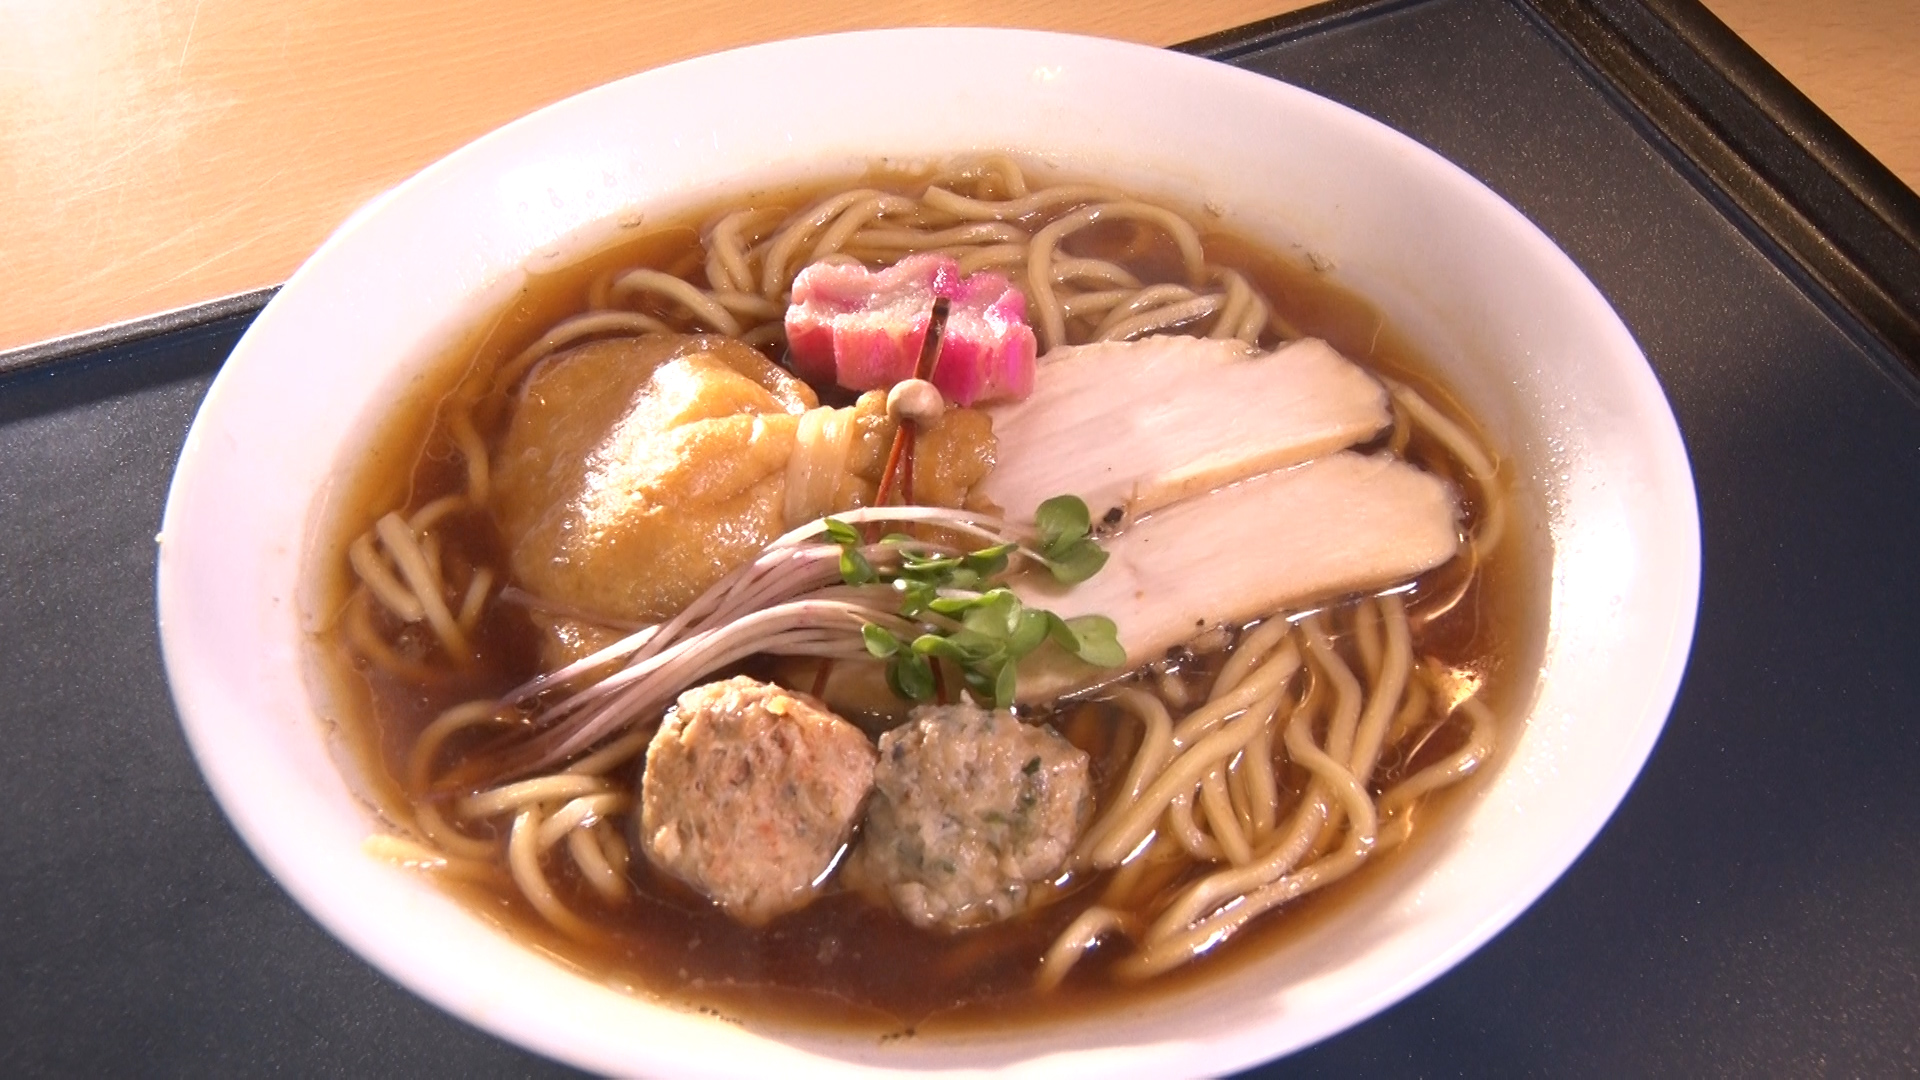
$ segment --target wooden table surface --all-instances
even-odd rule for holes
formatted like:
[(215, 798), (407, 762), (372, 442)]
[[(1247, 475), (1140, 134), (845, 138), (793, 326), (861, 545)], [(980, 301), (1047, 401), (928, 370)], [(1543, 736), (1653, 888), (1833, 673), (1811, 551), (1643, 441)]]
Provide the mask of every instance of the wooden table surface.
[[(772, 5), (753, 0), (360, 0), (0, 0), (0, 262), (9, 286), (0, 314), (0, 351), (278, 283), (355, 207), (445, 153), (506, 121), (578, 91), (643, 69), (720, 49), (794, 35), (888, 25), (1000, 25), (1064, 30), (1165, 45), (1306, 6), (1306, 0), (1061, 0), (1042, 6), (1011, 0), (861, 0)], [(1910, 186), (1920, 180), (1920, 0), (1706, 0), (1707, 5)]]

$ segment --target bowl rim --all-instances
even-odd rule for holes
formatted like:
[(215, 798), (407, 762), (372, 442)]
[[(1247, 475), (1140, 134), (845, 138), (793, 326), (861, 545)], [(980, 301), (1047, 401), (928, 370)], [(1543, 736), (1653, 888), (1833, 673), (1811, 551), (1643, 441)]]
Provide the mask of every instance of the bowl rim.
[[(1508, 216), (1519, 240), (1572, 275), (1572, 288), (1610, 320), (1608, 349), (1639, 357), (1639, 393), (1650, 393), (1665, 426), (1659, 453), (1685, 478), (1684, 499), (1663, 506), (1678, 516), (1664, 523), (1676, 594), (1663, 629), (1669, 644), (1639, 695), (1653, 721), (1634, 728), (1604, 797), (1563, 830), (1565, 844), (1456, 940), (1363, 995), (1338, 1020), (1309, 1026), (1276, 1041), (1267, 1029), (1181, 1047), (1200, 1071), (1232, 1071), (1299, 1049), (1373, 1016), (1424, 986), (1490, 939), (1536, 900), (1587, 847), (1630, 788), (1655, 743), (1683, 676), (1699, 599), (1700, 545), (1697, 502), (1677, 426), (1647, 362), (1605, 299), (1546, 235), (1488, 188), (1422, 145), (1352, 110), (1285, 83), (1197, 57), (1102, 39), (1024, 30), (919, 28), (852, 32), (755, 45), (652, 69), (560, 101), (482, 136), (369, 202), (341, 225), (275, 296), (215, 379), (185, 447), (167, 501), (156, 584), (163, 656), (181, 722), (197, 763), (237, 832), (283, 888), (334, 936), (412, 991), (470, 1023), (546, 1055), (591, 1069), (623, 1073), (637, 1066), (685, 1075), (729, 1075), (729, 1065), (697, 1051), (663, 1050), (660, 1057), (636, 1062), (626, 1040), (582, 1044), (544, 1025), (477, 1000), (468, 988), (449, 986), (445, 972), (424, 971), (395, 955), (393, 935), (370, 932), (362, 912), (331, 889), (330, 876), (343, 871), (341, 861), (305, 862), (289, 846), (288, 825), (260, 804), (261, 788), (242, 779), (216, 743), (224, 731), (215, 717), (231, 716), (238, 703), (218, 686), (219, 666), (196, 654), (184, 628), (206, 608), (190, 594), (183, 564), (198, 533), (189, 512), (203, 493), (195, 488), (206, 462), (221, 452), (219, 415), (244, 407), (247, 371), (271, 362), (275, 336), (299, 309), (312, 282), (418, 200), (461, 185), (494, 153), (577, 115), (657, 87), (683, 86), (723, 74), (732, 67), (921, 50), (1010, 51), (1020, 56), (1070, 55), (1074, 62), (1118, 63), (1147, 68), (1157, 77), (1208, 82), (1334, 116), (1416, 160), (1472, 199), (1489, 200)], [(1091, 1053), (1053, 1048), (984, 1066), (989, 1072), (1026, 1073), (1097, 1065), (1123, 1075), (1149, 1075), (1170, 1061), (1121, 1045)], [(803, 1073), (852, 1071), (883, 1062), (782, 1043), (775, 1059)], [(620, 1011), (602, 1009), (588, 1019), (604, 1020)]]

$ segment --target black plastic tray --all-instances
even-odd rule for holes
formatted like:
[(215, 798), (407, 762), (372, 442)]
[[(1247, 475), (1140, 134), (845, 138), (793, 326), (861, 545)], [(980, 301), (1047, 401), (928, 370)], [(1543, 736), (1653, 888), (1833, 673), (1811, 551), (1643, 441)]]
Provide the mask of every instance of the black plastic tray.
[[(1920, 528), (1920, 202), (1693, 3), (1676, 0), (1428, 0), (1332, 5), (1191, 44), (1188, 49), (1305, 86), (1375, 116), (1442, 152), (1519, 206), (1562, 245), (1610, 298), (1646, 350), (1677, 412), (1698, 479), (1705, 538), (1705, 586), (1692, 663), (1664, 738), (1618, 815), (1566, 877), (1511, 928), (1449, 974), (1383, 1015), (1258, 1075), (1887, 1075), (1920, 1072), (1920, 715), (1920, 562), (1907, 547)], [(561, 1075), (567, 1073), (438, 1013), (354, 958), (299, 911), (239, 845), (197, 774), (178, 730), (159, 663), (152, 607), (153, 536), (176, 453), (203, 391), (264, 295), (0, 357), (0, 650), (13, 677), (0, 714), (0, 1073), (23, 1074)]]

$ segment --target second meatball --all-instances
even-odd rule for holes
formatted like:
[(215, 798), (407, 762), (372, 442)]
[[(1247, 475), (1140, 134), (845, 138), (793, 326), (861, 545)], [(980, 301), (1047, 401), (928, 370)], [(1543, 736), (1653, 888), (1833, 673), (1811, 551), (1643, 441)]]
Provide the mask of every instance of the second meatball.
[(864, 882), (884, 890), (899, 913), (918, 926), (958, 929), (1005, 919), (1024, 910), (1030, 886), (1060, 872), (1091, 811), (1089, 757), (1050, 729), (1022, 723), (1009, 712), (959, 705), (917, 708), (908, 723), (881, 736), (874, 792), (862, 841), (849, 871)]

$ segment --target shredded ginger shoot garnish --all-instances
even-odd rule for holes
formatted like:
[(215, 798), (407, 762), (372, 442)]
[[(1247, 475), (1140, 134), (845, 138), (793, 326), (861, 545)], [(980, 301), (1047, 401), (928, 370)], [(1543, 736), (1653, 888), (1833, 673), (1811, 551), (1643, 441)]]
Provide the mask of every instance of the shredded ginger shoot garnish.
[[(1092, 537), (1087, 507), (1078, 497), (1062, 496), (1044, 502), (1030, 528), (974, 511), (922, 506), (867, 506), (808, 523), (771, 542), (752, 562), (728, 574), (672, 619), (646, 627), (581, 660), (525, 683), (500, 701), (502, 707), (532, 713), (539, 732), (520, 749), (509, 772), (524, 775), (574, 757), (670, 703), (679, 692), (715, 671), (757, 654), (855, 661), (877, 656), (888, 661), (888, 680), (907, 701), (934, 698), (942, 660), (956, 668), (969, 692), (984, 705), (1003, 708), (1015, 699), (1018, 661), (1049, 641), (1083, 662), (1108, 669), (1125, 662), (1113, 621), (1101, 615), (1066, 619), (1023, 603), (1006, 584), (1008, 572), (1025, 563), (1041, 567), (1062, 584), (1084, 581), (1105, 565), (1106, 553)], [(889, 524), (921, 527), (937, 539), (894, 533), (868, 542), (859, 527)]]

